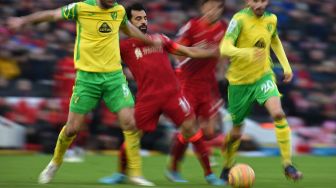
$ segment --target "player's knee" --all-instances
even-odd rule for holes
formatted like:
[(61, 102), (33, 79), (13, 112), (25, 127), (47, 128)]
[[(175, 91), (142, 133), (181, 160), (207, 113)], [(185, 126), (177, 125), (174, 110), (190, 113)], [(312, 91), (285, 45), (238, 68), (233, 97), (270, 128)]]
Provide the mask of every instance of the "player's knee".
[(125, 132), (125, 130), (129, 131), (133, 131), (136, 130), (135, 121), (133, 117), (132, 116), (128, 116), (130, 117), (124, 118), (124, 119), (120, 121), (121, 125), (121, 127)]
[(67, 124), (66, 126), (65, 135), (68, 137), (72, 137), (76, 135), (77, 135), (78, 131), (79, 133), (80, 127), (81, 126), (77, 126), (73, 124)]
[(233, 141), (238, 140), (240, 140), (242, 136), (241, 129), (241, 127), (235, 127), (237, 128), (233, 128), (231, 132), (231, 138)]
[(197, 133), (197, 129), (194, 125), (194, 121), (193, 120), (189, 120), (184, 122), (183, 122), (181, 126), (181, 130), (183, 135), (186, 137), (190, 137), (196, 134)]
[(277, 110), (279, 111), (274, 111), (276, 112), (272, 113), (272, 118), (275, 120), (279, 120), (285, 118), (285, 112), (284, 114), (283, 110)]
[(233, 141), (238, 140), (240, 140), (242, 136), (242, 134), (240, 133), (233, 133), (232, 132), (231, 137)]
[(67, 137), (71, 137), (77, 135), (77, 134), (80, 130), (81, 126), (81, 122), (76, 120), (77, 119), (71, 119), (66, 123), (66, 127), (65, 134)]

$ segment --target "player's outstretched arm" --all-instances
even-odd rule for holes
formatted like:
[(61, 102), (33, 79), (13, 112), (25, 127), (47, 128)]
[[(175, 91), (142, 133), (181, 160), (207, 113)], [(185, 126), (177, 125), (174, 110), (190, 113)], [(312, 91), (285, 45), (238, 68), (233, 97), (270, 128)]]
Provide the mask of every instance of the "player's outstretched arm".
[(38, 23), (42, 22), (55, 21), (62, 19), (62, 13), (61, 8), (57, 8), (59, 9), (41, 11), (33, 13), (29, 15), (21, 17), (12, 17), (8, 18), (7, 23), (7, 24), (10, 29), (17, 30), (23, 27), (28, 24)]
[(187, 56), (193, 58), (210, 58), (214, 57), (215, 58), (219, 57), (219, 49), (216, 47), (206, 48), (208, 49), (197, 47), (187, 47), (182, 45), (176, 44), (176, 51), (171, 52), (176, 55), (185, 56)]
[(160, 37), (151, 37), (147, 35), (142, 33), (138, 28), (133, 25), (128, 21), (126, 21), (126, 24), (122, 25), (120, 28), (122, 32), (130, 37), (133, 37), (138, 39), (142, 41), (147, 44), (154, 45), (161, 45), (162, 43)]
[(280, 39), (277, 34), (272, 39), (271, 43), (271, 47), (278, 59), (284, 71), (284, 77), (283, 81), (286, 82), (286, 83), (291, 81), (293, 76), (291, 67), (290, 66)]

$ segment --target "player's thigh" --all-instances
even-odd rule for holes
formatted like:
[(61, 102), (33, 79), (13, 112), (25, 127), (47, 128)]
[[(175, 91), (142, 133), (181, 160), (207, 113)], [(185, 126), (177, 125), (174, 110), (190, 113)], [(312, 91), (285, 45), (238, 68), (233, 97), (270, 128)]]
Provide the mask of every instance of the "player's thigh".
[(137, 100), (137, 102), (135, 106), (135, 120), (137, 128), (146, 132), (151, 132), (155, 130), (157, 126), (161, 113), (160, 107), (160, 103), (159, 103), (154, 100), (147, 100), (145, 101)]
[[(260, 105), (264, 105), (267, 100), (273, 97), (280, 97), (281, 95), (274, 80), (272, 75), (270, 74), (264, 76), (258, 81), (257, 82), (254, 87), (255, 93), (255, 97), (257, 101)], [(279, 105), (278, 107), (280, 107)]]
[(213, 116), (217, 113), (218, 108), (218, 106), (216, 111), (213, 106), (214, 102), (210, 95), (202, 95), (204, 96), (199, 96), (197, 99), (198, 102), (195, 105), (195, 112), (197, 116), (197, 119), (201, 119), (204, 121), (208, 122), (211, 118)]
[(133, 97), (128, 87), (125, 77), (121, 71), (116, 71), (118, 72), (110, 73), (108, 74), (106, 80), (103, 84), (103, 99), (106, 105), (111, 112), (119, 112), (121, 109), (126, 108), (132, 107), (134, 106), (134, 102)]
[(70, 102), (70, 112), (72, 112), (80, 114), (86, 114), (94, 109), (97, 105), (100, 100), (102, 92), (102, 87), (98, 84), (93, 83), (80, 80), (77, 79), (74, 86), (73, 91)]
[(254, 97), (253, 90), (251, 90), (251, 86), (249, 85), (230, 85), (228, 91), (228, 109), (231, 115), (232, 121), (234, 126), (235, 125), (240, 126), (243, 122), (245, 118), (249, 115), (252, 106), (255, 99)]
[(168, 117), (174, 122), (176, 126), (180, 126), (184, 121), (191, 119), (194, 117), (193, 109), (185, 97), (179, 93), (176, 93), (172, 95), (166, 100), (162, 109), (164, 114)]

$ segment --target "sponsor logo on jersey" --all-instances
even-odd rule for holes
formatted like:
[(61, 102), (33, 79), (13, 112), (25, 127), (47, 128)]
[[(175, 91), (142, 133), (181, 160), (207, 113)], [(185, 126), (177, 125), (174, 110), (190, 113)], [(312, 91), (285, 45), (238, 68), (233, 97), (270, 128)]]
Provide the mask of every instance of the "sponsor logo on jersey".
[(260, 48), (266, 48), (266, 43), (264, 39), (262, 38), (260, 38), (255, 44), (254, 46)]
[(143, 57), (143, 55), (140, 48), (135, 48), (134, 54), (135, 54), (137, 60)]
[(103, 22), (103, 23), (99, 28), (99, 32), (104, 33), (110, 33), (112, 30), (109, 25), (105, 22)]

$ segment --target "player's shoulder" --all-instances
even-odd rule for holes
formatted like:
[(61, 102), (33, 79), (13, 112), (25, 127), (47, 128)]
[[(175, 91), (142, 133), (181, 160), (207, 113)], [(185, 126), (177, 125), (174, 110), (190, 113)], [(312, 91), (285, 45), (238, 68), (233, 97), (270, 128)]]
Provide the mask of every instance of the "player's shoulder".
[(112, 8), (118, 10), (120, 10), (125, 11), (125, 10), (124, 6), (116, 2), (115, 2)]
[(273, 13), (268, 11), (265, 11), (264, 14), (264, 18), (269, 19), (276, 22), (277, 21), (277, 17), (276, 14)]
[[(93, 8), (98, 6), (96, 0), (86, 0), (82, 1), (73, 3), (74, 4), (76, 3), (77, 5), (82, 6), (89, 8)], [(125, 10), (124, 6), (116, 2), (113, 5), (113, 7), (109, 9), (123, 10), (124, 12)]]
[(186, 23), (185, 22), (182, 26), (178, 31), (177, 36), (181, 36), (187, 33), (194, 28), (197, 21), (197, 19), (196, 18), (193, 18), (189, 19)]

